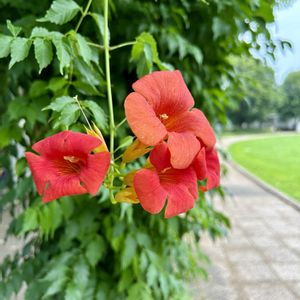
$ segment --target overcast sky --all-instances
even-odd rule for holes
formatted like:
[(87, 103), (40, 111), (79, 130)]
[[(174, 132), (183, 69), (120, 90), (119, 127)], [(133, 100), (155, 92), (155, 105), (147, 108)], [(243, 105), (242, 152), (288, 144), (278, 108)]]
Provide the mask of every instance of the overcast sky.
[(280, 39), (287, 40), (293, 44), (293, 50), (288, 50), (283, 53), (277, 52), (276, 56), (278, 61), (273, 65), (275, 72), (277, 82), (281, 83), (289, 72), (296, 71), (300, 70), (300, 0), (296, 0), (290, 7), (278, 9), (274, 10), (275, 16), (275, 25), (273, 29), (273, 33), (275, 37)]

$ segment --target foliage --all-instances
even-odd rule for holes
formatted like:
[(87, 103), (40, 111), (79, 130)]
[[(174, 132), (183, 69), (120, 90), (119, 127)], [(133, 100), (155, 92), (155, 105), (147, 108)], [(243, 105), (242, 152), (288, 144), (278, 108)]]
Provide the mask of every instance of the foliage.
[(262, 122), (270, 121), (274, 116), (283, 99), (283, 94), (280, 88), (275, 83), (273, 70), (269, 67), (265, 66), (261, 61), (250, 58), (240, 58), (234, 57), (232, 59), (235, 67), (235, 71), (239, 79), (239, 87), (228, 88), (229, 97), (236, 101), (232, 101), (228, 109), (228, 114), (231, 121), (235, 124), (239, 126), (243, 124), (250, 124), (255, 121)]
[(263, 138), (240, 142), (231, 145), (229, 151), (235, 161), (263, 180), (300, 202), (299, 182), (300, 178), (300, 135), (276, 136), (268, 135), (264, 135)]
[[(103, 186), (96, 197), (82, 196), (66, 198), (45, 205), (41, 205), (22, 154), (32, 143), (63, 129), (83, 130), (84, 120), (73, 98), (76, 94), (86, 114), (107, 134), (107, 114), (105, 68), (103, 51), (104, 23), (102, 1), (33, 0), (29, 1), (13, 0), (0, 0), (0, 55), (1, 59), (0, 70), (1, 81), (0, 92), (0, 139), (1, 189), (0, 211), (7, 208), (15, 216), (7, 233), (27, 240), (22, 250), (5, 260), (1, 266), (0, 299), (7, 299), (19, 291), (23, 282), (27, 284), (26, 299), (184, 299), (183, 281), (198, 273), (206, 276), (201, 264), (208, 259), (196, 248), (203, 231), (208, 231), (213, 239), (224, 235), (229, 224), (227, 218), (215, 210), (208, 196), (201, 195), (196, 208), (185, 216), (164, 220), (161, 215), (151, 216), (143, 211), (138, 205), (112, 205), (108, 200), (108, 192)], [(228, 55), (248, 54), (249, 47), (259, 48), (258, 37), (263, 33), (267, 49), (272, 54), (276, 46), (266, 28), (266, 22), (273, 22), (272, 8), (273, 0), (266, 6), (264, 1), (190, 1), (182, 0), (152, 1), (116, 0), (110, 2), (110, 45), (111, 65), (115, 117), (119, 123), (124, 117), (123, 102), (137, 76), (159, 69), (181, 69), (197, 103), (213, 123), (226, 123), (225, 108), (229, 101), (224, 90), (224, 83), (237, 84)], [(118, 145), (127, 136), (128, 128), (119, 126), (116, 138)], [(252, 43), (245, 43), (239, 36), (248, 32), (252, 37)]]
[(284, 92), (285, 98), (284, 96), (283, 101), (280, 106), (278, 112), (281, 118), (281, 119), (285, 120), (289, 119), (294, 118), (297, 123), (297, 117), (299, 120), (300, 114), (300, 72), (295, 72), (288, 75), (283, 83), (282, 88)]

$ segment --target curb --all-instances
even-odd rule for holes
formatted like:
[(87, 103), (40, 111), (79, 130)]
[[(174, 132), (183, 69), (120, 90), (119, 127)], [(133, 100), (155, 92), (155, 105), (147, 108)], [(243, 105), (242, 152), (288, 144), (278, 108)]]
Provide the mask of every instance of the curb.
[(230, 165), (240, 173), (246, 177), (260, 187), (266, 191), (270, 193), (280, 200), (286, 204), (290, 206), (299, 212), (300, 212), (300, 204), (297, 203), (294, 199), (279, 191), (267, 183), (263, 181), (251, 173), (243, 167), (239, 165), (231, 160), (226, 162), (230, 164)]

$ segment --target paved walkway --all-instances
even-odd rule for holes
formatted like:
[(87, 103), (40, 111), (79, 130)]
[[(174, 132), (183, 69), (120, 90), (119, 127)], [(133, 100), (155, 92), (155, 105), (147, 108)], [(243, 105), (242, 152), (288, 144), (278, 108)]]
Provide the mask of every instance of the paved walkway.
[[(213, 264), (209, 270), (209, 279), (207, 283), (199, 282), (195, 284), (201, 287), (194, 289), (194, 300), (278, 300), (300, 300), (300, 212), (289, 206), (264, 190), (242, 175), (229, 165), (229, 173), (222, 183), (231, 195), (225, 202), (215, 199), (215, 206), (231, 218), (233, 228), (227, 239), (213, 243), (206, 237), (202, 242), (203, 249), (212, 259)], [(227, 140), (227, 144), (237, 139)]]

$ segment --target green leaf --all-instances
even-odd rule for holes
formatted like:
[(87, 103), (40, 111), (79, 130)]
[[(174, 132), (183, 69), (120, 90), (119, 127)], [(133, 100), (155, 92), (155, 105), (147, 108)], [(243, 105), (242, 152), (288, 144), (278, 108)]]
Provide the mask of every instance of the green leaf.
[[(104, 17), (102, 15), (95, 13), (91, 13), (91, 15), (97, 25), (97, 26), (102, 37), (103, 39), (104, 33)], [(110, 39), (110, 32), (108, 32), (108, 42)]]
[(59, 292), (63, 291), (65, 287), (65, 285), (68, 279), (64, 274), (64, 276), (60, 275), (61, 276), (56, 276), (46, 291), (46, 292), (43, 297), (43, 299), (47, 298), (48, 297), (56, 294)]
[(11, 36), (0, 35), (0, 46), (1, 44), (0, 51), (0, 58), (3, 58), (8, 56), (10, 52), (10, 49), (11, 43), (13, 39)]
[(14, 26), (10, 20), (8, 20), (6, 21), (8, 30), (9, 30), (14, 37), (17, 37), (20, 32), (21, 32), (22, 28), (20, 27)]
[(137, 246), (136, 243), (135, 239), (130, 235), (128, 235), (125, 240), (124, 245), (124, 247), (121, 256), (121, 267), (123, 270), (127, 268), (129, 266), (133, 259), (135, 255), (136, 247)]
[(54, 128), (58, 128), (61, 125), (67, 128), (76, 122), (80, 115), (80, 109), (78, 105), (76, 104), (69, 104), (62, 109), (61, 114), (54, 126)]
[(158, 271), (153, 264), (150, 264), (149, 268), (148, 269), (146, 274), (147, 280), (147, 285), (151, 287), (152, 286), (154, 285), (156, 281), (159, 274)]
[(49, 22), (61, 25), (66, 23), (73, 19), (81, 9), (76, 2), (75, 2), (71, 0), (55, 0), (51, 5), (50, 9), (47, 10), (46, 15), (42, 18), (38, 19), (38, 21), (43, 22)]
[(23, 157), (21, 158), (16, 161), (15, 168), (16, 175), (19, 177), (19, 176), (23, 175), (27, 166), (27, 162), (25, 158)]
[(29, 96), (32, 98), (34, 98), (47, 94), (47, 82), (45, 81), (39, 80), (35, 80), (31, 85), (29, 91)]
[(52, 41), (56, 49), (56, 54), (60, 63), (60, 73), (63, 74), (63, 70), (65, 67), (69, 67), (70, 65), (72, 55), (72, 51), (70, 46), (67, 40), (63, 37), (59, 38), (54, 38)]
[(24, 38), (18, 37), (14, 39), (11, 44), (11, 60), (9, 64), (9, 68), (10, 68), (17, 62), (19, 62), (23, 60), (28, 56), (31, 45), (31, 40), (26, 38)]
[(35, 230), (38, 226), (38, 214), (36, 209), (34, 208), (28, 208), (25, 212), (24, 217), (22, 231), (22, 233), (25, 233), (29, 231)]
[(131, 284), (134, 279), (132, 275), (132, 270), (128, 268), (129, 269), (123, 270), (121, 274), (121, 278), (118, 283), (118, 290), (119, 292), (123, 292), (124, 290), (128, 290)]
[(66, 289), (64, 300), (82, 300), (82, 295), (81, 291), (80, 291), (75, 283), (71, 282), (72, 283), (69, 283)]
[(61, 201), (60, 204), (62, 212), (62, 213), (65, 218), (66, 219), (70, 218), (70, 217), (73, 213), (74, 209), (74, 205), (72, 201)]
[(78, 50), (79, 54), (87, 64), (88, 63), (92, 60), (92, 53), (91, 49), (86, 40), (83, 36), (78, 33), (75, 34), (77, 44), (78, 46)]
[(47, 40), (40, 38), (36, 38), (34, 41), (34, 43), (35, 57), (39, 65), (39, 73), (41, 73), (41, 71), (51, 63), (53, 57), (52, 46), (51, 42)]
[(224, 35), (226, 35), (230, 33), (230, 27), (227, 22), (223, 21), (221, 18), (215, 17), (213, 19), (212, 31), (213, 29), (213, 36), (214, 40), (215, 40)]
[(69, 96), (62, 96), (57, 98), (49, 105), (42, 109), (42, 110), (46, 110), (50, 109), (57, 112), (61, 112), (65, 106), (70, 104), (75, 103), (75, 99)]
[(155, 63), (160, 67), (164, 68), (161, 63), (158, 55), (156, 42), (152, 35), (151, 34), (147, 32), (143, 32), (143, 33), (139, 35), (136, 39), (136, 43), (133, 45), (131, 55), (131, 60), (137, 63), (137, 71), (138, 77), (140, 77), (152, 71), (153, 63), (154, 62)]
[(105, 251), (105, 243), (102, 237), (98, 235), (90, 242), (87, 246), (85, 255), (88, 261), (92, 267), (95, 267), (102, 257)]
[(46, 28), (40, 27), (34, 27), (31, 33), (31, 36), (29, 37), (34, 38), (38, 37), (43, 38), (48, 37), (50, 38), (52, 33), (49, 32)]
[(84, 290), (89, 280), (90, 271), (89, 270), (89, 266), (86, 261), (82, 255), (73, 267), (73, 281), (79, 289)]
[(48, 85), (48, 89), (55, 93), (60, 90), (64, 88), (68, 83), (68, 82), (65, 78), (61, 77), (52, 77)]
[(101, 129), (105, 129), (107, 125), (107, 117), (105, 113), (101, 107), (94, 101), (88, 100), (84, 100), (86, 101), (81, 101), (83, 107), (87, 109), (91, 112), (94, 117), (95, 122), (97, 126)]

